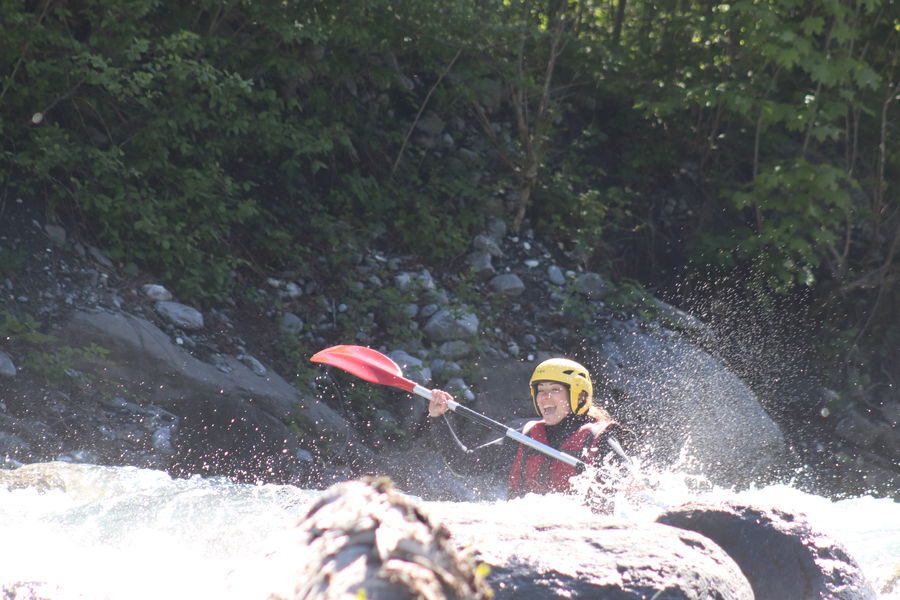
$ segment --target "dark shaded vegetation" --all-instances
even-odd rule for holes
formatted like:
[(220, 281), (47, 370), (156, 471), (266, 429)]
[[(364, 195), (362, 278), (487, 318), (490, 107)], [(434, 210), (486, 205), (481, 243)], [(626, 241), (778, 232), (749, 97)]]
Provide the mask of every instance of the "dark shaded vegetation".
[[(353, 298), (346, 273), (362, 249), (377, 248), (417, 255), (425, 262), (465, 272), (464, 256), (471, 239), (494, 214), (560, 242), (582, 265), (665, 295), (695, 295), (718, 272), (737, 273), (763, 305), (790, 299), (820, 324), (822, 369), (830, 385), (878, 404), (896, 398), (900, 360), (900, 201), (897, 197), (899, 20), (893, 0), (645, 1), (457, 1), (273, 2), (189, 0), (175, 4), (148, 0), (4, 1), (0, 7), (0, 205), (23, 198), (96, 240), (127, 270), (155, 272), (184, 298), (211, 303), (240, 294), (268, 275), (316, 280), (323, 294)], [(369, 322), (345, 316), (333, 333), (336, 339), (350, 339)], [(396, 302), (357, 293), (360, 303), (393, 306)], [(402, 310), (381, 320), (403, 322)], [(15, 267), (7, 256), (0, 274)]]

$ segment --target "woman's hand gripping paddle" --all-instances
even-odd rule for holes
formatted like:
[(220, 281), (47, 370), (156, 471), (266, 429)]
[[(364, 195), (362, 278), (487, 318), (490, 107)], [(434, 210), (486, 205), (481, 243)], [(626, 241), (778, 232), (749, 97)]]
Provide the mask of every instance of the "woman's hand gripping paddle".
[[(429, 400), (433, 397), (431, 391), (403, 376), (400, 367), (390, 358), (371, 348), (353, 345), (339, 345), (322, 350), (311, 357), (310, 361), (336, 367), (369, 382), (399, 388)], [(501, 423), (472, 410), (452, 400), (448, 402), (449, 409), (486, 427), (557, 460), (561, 461), (575, 468), (578, 473), (583, 472), (587, 466), (584, 462), (568, 454), (555, 449)]]

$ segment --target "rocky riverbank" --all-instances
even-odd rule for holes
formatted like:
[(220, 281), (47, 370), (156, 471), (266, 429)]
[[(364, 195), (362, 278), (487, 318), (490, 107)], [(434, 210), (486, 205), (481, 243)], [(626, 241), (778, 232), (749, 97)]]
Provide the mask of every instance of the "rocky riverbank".
[[(715, 355), (716, 331), (692, 316), (652, 297), (634, 298), (599, 274), (581, 269), (577, 258), (532, 235), (511, 235), (499, 218), (474, 240), (462, 267), (423, 265), (410, 256), (390, 256), (370, 249), (353, 258), (355, 283), (347, 298), (333, 296), (325, 282), (275, 275), (259, 277), (237, 296), (210, 307), (192, 306), (176, 297), (150, 275), (117, 263), (24, 203), (7, 202), (0, 213), (0, 394), (0, 454), (8, 466), (52, 460), (158, 468), (177, 475), (220, 474), (244, 481), (268, 481), (320, 486), (365, 473), (386, 473), (403, 487), (431, 497), (460, 497), (470, 487), (449, 471), (431, 447), (430, 424), (419, 401), (311, 368), (308, 351), (336, 343), (358, 343), (382, 349), (422, 384), (445, 386), (477, 409), (506, 422), (530, 416), (523, 384), (535, 361), (555, 353), (576, 356), (595, 372), (599, 399), (646, 442), (647, 460), (670, 464), (680, 460), (725, 486), (783, 477), (796, 477), (825, 494), (897, 493), (899, 449), (896, 408), (878, 413), (850, 405), (820, 418), (813, 428), (793, 421), (790, 409), (771, 416), (755, 393)], [(335, 337), (356, 322), (364, 323), (353, 340)], [(803, 397), (805, 408), (811, 396), (826, 407), (827, 391)]]

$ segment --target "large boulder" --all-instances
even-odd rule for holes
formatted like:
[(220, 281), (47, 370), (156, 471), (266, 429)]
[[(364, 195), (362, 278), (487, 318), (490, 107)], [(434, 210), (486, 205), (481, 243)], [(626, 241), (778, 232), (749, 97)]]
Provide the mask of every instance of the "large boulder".
[(490, 584), (495, 591), (495, 598), (528, 598), (534, 600), (565, 598), (682, 598), (686, 599), (719, 598), (733, 600), (754, 598), (749, 584), (734, 561), (721, 549), (708, 539), (688, 531), (650, 524), (638, 526), (618, 523), (613, 520), (600, 520), (594, 524), (576, 531), (565, 527), (536, 529), (523, 535), (480, 526), (481, 533), (447, 523), (459, 540), (468, 542), (469, 536), (477, 535), (478, 557), (491, 567)]
[(687, 458), (688, 464), (682, 466), (701, 472), (714, 482), (723, 485), (741, 485), (765, 479), (783, 460), (787, 448), (782, 432), (746, 384), (717, 359), (681, 335), (664, 330), (652, 331), (637, 329), (615, 333), (602, 345), (594, 369), (596, 394), (620, 420), (635, 430), (648, 452), (659, 462), (671, 462)]
[(447, 529), (430, 518), (415, 501), (394, 490), (388, 479), (344, 482), (331, 488), (315, 502), (298, 525), (298, 551), (300, 555), (294, 591), (290, 598), (309, 600), (364, 598), (368, 600), (405, 600), (490, 599), (490, 592), (471, 554), (457, 550)]
[(863, 575), (859, 566), (839, 544), (811, 526), (802, 514), (788, 513), (773, 507), (755, 507), (731, 503), (709, 505), (693, 503), (667, 511), (658, 518), (658, 522), (696, 532), (713, 541), (728, 553), (740, 567), (752, 586), (756, 598), (789, 598), (799, 600), (827, 598), (838, 600), (867, 600), (877, 598), (873, 588)]
[(749, 584), (731, 557), (709, 540), (693, 532), (654, 523), (632, 526), (610, 519), (598, 519), (583, 507), (579, 512), (585, 517), (572, 527), (568, 515), (551, 512), (543, 520), (517, 519), (512, 507), (485, 505), (484, 511), (463, 514), (451, 504), (424, 505), (393, 490), (384, 480), (344, 482), (328, 490), (299, 524), (297, 584), (292, 598), (319, 599), (355, 597), (400, 599), (407, 598), (488, 598), (484, 575), (495, 599), (616, 598), (714, 598), (748, 600), (754, 598)]
[[(164, 332), (146, 319), (120, 312), (80, 310), (74, 313), (62, 329), (61, 337), (77, 344), (94, 343), (110, 351), (104, 359), (104, 378), (146, 402), (163, 407), (180, 418), (171, 470), (180, 475), (199, 473), (231, 476), (241, 480), (288, 481), (302, 483), (309, 465), (300, 460), (318, 452), (320, 443), (346, 445), (348, 461), (363, 464), (371, 460), (365, 447), (342, 417), (321, 401), (301, 396), (295, 388), (271, 370), (260, 376), (235, 357), (220, 356), (218, 366), (202, 361), (172, 342)], [(293, 421), (304, 425), (317, 436), (302, 437), (288, 424)]]

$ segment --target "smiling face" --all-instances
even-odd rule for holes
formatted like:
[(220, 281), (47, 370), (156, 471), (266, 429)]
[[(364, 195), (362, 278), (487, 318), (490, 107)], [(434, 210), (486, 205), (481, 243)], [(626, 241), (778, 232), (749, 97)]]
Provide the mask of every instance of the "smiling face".
[(536, 403), (546, 425), (555, 425), (561, 422), (571, 411), (569, 400), (569, 391), (567, 386), (561, 383), (551, 381), (537, 383)]

